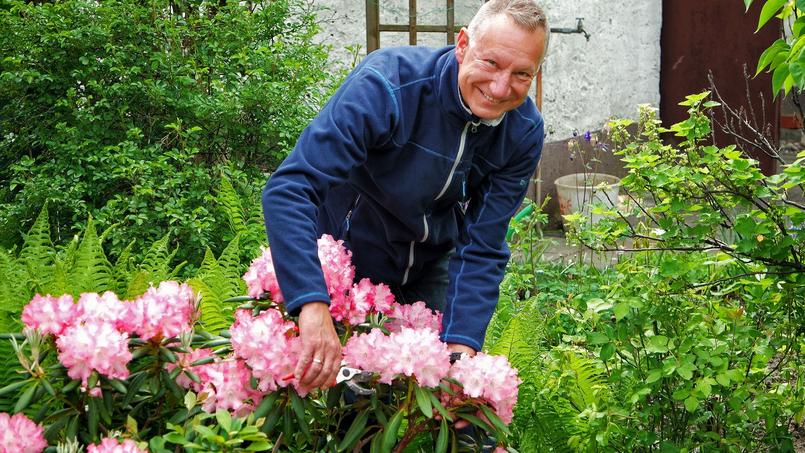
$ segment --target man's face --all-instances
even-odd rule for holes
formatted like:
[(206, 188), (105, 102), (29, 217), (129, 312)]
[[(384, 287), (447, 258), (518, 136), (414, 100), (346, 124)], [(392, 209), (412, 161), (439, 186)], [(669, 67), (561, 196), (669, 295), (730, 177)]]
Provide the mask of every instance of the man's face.
[(545, 32), (541, 29), (529, 32), (516, 25), (508, 15), (502, 14), (491, 18), (478, 29), (477, 36), (470, 37), (466, 29), (462, 29), (459, 33), (456, 46), (456, 57), (459, 63), (458, 83), (461, 95), (466, 104), (474, 114), (483, 119), (496, 119), (506, 112), (515, 109), (525, 100), (545, 48)]

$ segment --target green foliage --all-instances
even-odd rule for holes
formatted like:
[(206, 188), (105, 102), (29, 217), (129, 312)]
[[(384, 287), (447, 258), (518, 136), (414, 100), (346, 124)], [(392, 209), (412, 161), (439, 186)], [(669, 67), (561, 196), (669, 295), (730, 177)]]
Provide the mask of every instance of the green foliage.
[[(213, 451), (238, 452), (267, 451), (273, 449), (274, 443), (260, 429), (266, 418), (254, 419), (253, 415), (242, 418), (232, 417), (228, 411), (220, 410), (214, 414), (200, 413), (183, 425), (167, 424), (171, 432), (162, 436), (152, 438), (149, 442), (149, 450), (153, 453), (170, 453), (175, 450), (165, 447), (172, 444), (196, 451)], [(192, 402), (195, 395), (189, 392), (190, 399), (185, 400)], [(188, 404), (188, 409), (192, 409), (193, 405)]]
[[(296, 0), (248, 2), (168, 1), (163, 0), (95, 2), (74, 0), (59, 2), (7, 1), (0, 15), (0, 150), (0, 245), (8, 248), (19, 244), (44, 203), (49, 203), (55, 244), (64, 244), (79, 232), (85, 218), (92, 214), (97, 231), (105, 231), (111, 257), (119, 257), (133, 240), (135, 255), (166, 234), (174, 241), (183, 240), (177, 259), (189, 262), (188, 271), (199, 265), (202, 255), (196, 251), (209, 247), (218, 255), (232, 238), (227, 213), (233, 214), (232, 193), (237, 192), (247, 213), (237, 225), (252, 225), (260, 213), (255, 213), (254, 195), (265, 180), (264, 171), (270, 171), (285, 156), (330, 89), (330, 76), (326, 67), (326, 48), (312, 41), (317, 28), (307, 2)], [(221, 174), (230, 180), (230, 187), (221, 188), (230, 204), (220, 204), (214, 193)], [(242, 245), (255, 246), (254, 236), (242, 234)]]
[[(757, 31), (768, 24), (773, 17), (781, 18), (787, 29), (784, 37), (777, 40), (765, 50), (759, 59), (756, 71), (756, 75), (765, 70), (772, 73), (772, 88), (775, 96), (782, 90), (787, 95), (793, 87), (801, 88), (805, 86), (805, 55), (803, 51), (805, 47), (805, 15), (805, 2), (799, 0), (795, 1), (783, 0), (764, 0), (758, 22)], [(744, 0), (746, 11), (755, 0)]]
[[(682, 104), (689, 108), (690, 118), (666, 130), (660, 127), (653, 110), (642, 107), (636, 134), (629, 133), (630, 121), (618, 120), (611, 125), (611, 136), (628, 172), (620, 187), (629, 201), (617, 209), (602, 210), (603, 221), (576, 229), (574, 238), (593, 250), (629, 252), (614, 269), (601, 273), (590, 269), (576, 282), (551, 267), (541, 265), (537, 271), (511, 265), (503, 288), (511, 307), (498, 309), (501, 316), (519, 320), (530, 327), (520, 335), (533, 336), (535, 366), (521, 374), (524, 381), (515, 421), (540, 419), (540, 428), (519, 430), (519, 449), (590, 451), (791, 451), (791, 427), (805, 419), (805, 383), (802, 379), (805, 313), (805, 269), (802, 265), (804, 239), (799, 231), (805, 219), (805, 207), (788, 197), (788, 189), (802, 186), (803, 155), (773, 176), (762, 175), (754, 161), (735, 146), (717, 147), (706, 142), (712, 128), (706, 110), (717, 105), (705, 93), (688, 96)], [(681, 137), (678, 145), (670, 145), (659, 138), (666, 131)], [(505, 342), (511, 335), (499, 335)]]

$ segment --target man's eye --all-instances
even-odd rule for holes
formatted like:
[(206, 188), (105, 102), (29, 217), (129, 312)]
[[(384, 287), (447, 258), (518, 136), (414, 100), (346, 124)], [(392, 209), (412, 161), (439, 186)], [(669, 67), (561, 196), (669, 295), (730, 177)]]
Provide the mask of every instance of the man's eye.
[(530, 73), (524, 72), (518, 72), (514, 74), (517, 78), (526, 81), (524, 80), (529, 80), (533, 77), (532, 76)]
[(491, 66), (496, 67), (497, 65), (495, 61), (487, 59), (488, 60), (484, 60), (485, 63)]

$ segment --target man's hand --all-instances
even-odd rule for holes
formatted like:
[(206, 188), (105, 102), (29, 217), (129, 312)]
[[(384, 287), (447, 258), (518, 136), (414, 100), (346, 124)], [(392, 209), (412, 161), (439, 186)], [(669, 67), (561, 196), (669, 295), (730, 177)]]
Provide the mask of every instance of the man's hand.
[(303, 305), (299, 318), (299, 328), (302, 345), (302, 351), (294, 373), (300, 380), (300, 387), (308, 391), (332, 384), (335, 380), (342, 360), (341, 345), (333, 324), (328, 305), (323, 302), (314, 302)]
[[(468, 346), (462, 344), (452, 343), (448, 343), (448, 348), (453, 354), (454, 352), (465, 353), (471, 357), (476, 355), (476, 351), (472, 348)], [(454, 427), (457, 429), (462, 429), (466, 427), (471, 423), (465, 420), (458, 420), (454, 422)], [(453, 384), (449, 384), (454, 390), (458, 390)], [(454, 414), (450, 413), (450, 415), (454, 417)], [(437, 414), (437, 419), (440, 418)]]

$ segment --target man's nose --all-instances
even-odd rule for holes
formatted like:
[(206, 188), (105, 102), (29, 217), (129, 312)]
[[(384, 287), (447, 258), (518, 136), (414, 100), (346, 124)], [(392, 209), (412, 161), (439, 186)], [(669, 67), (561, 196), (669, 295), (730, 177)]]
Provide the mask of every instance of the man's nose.
[(511, 74), (507, 71), (498, 71), (494, 76), (492, 81), (490, 84), (490, 96), (497, 98), (503, 98), (507, 96), (509, 91), (511, 88)]

